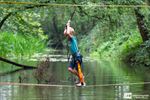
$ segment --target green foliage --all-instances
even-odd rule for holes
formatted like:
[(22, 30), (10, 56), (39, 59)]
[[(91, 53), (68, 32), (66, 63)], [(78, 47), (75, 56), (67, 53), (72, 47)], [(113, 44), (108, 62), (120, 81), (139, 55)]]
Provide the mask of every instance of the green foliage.
[(41, 38), (37, 37), (36, 38), (32, 36), (29, 36), (29, 35), (25, 37), (25, 36), (19, 34), (15, 34), (6, 32), (4, 32), (0, 34), (0, 52), (1, 50), (0, 55), (3, 56), (28, 56), (32, 55), (37, 52), (41, 52), (45, 47), (45, 40), (44, 42)]
[(40, 16), (36, 13), (32, 11), (28, 12), (21, 13), (23, 12), (21, 12), (19, 13), (14, 16), (11, 17), (11, 20), (7, 20), (9, 21), (5, 23), (7, 24), (4, 25), (2, 30), (4, 31), (6, 30), (10, 32), (23, 34), (24, 35), (29, 35), (40, 36), (38, 35), (43, 34), (43, 29), (42, 31), (41, 25), (39, 21), (40, 20)]
[(142, 4), (146, 1), (144, 0), (114, 0), (114, 3), (121, 4)]
[(140, 48), (138, 48), (133, 52), (131, 52), (133, 53), (129, 55), (133, 55), (130, 59), (133, 64), (142, 64), (146, 66), (150, 66), (150, 40), (147, 41), (142, 44), (141, 44)]
[[(96, 40), (93, 42), (96, 42), (92, 44), (92, 42), (86, 42), (89, 41), (93, 41), (89, 38), (85, 38), (82, 40), (80, 40), (85, 42), (83, 44), (83, 42), (80, 44), (82, 52), (85, 51), (89, 50), (88, 52), (92, 55), (90, 56), (96, 57), (105, 58), (105, 59), (109, 57), (113, 58), (112, 57), (118, 58), (122, 58), (131, 50), (138, 46), (141, 42), (142, 41), (140, 36), (137, 31), (131, 30), (129, 31), (133, 34), (128, 34), (116, 37), (114, 39), (110, 38), (109, 37), (109, 41), (104, 42), (102, 39), (101, 42), (98, 38), (96, 39), (97, 38), (93, 39)], [(111, 33), (114, 34), (121, 34), (119, 33)], [(123, 34), (125, 33), (120, 33)], [(85, 43), (85, 46), (84, 44)]]
[[(139, 49), (139, 46), (142, 42), (141, 36), (139, 32), (139, 29), (137, 29), (137, 21), (135, 16), (134, 18), (134, 9), (124, 8), (110, 8), (112, 9), (107, 8), (103, 8), (99, 9), (95, 7), (96, 8), (91, 7), (87, 7), (83, 9), (86, 11), (87, 9), (88, 15), (92, 16), (95, 16), (101, 19), (97, 21), (93, 28), (89, 31), (88, 32), (86, 36), (82, 36), (81, 42), (80, 45), (81, 51), (85, 53), (86, 55), (89, 54), (94, 57), (102, 58), (106, 59), (108, 58), (131, 59), (126, 57), (128, 57), (128, 55), (131, 55), (132, 61), (133, 62), (137, 64), (141, 64), (150, 65), (149, 62), (150, 62), (149, 58), (150, 52), (148, 51), (149, 46), (148, 42), (144, 43)], [(140, 13), (142, 13), (144, 16), (145, 23), (148, 30), (150, 30), (149, 25), (149, 9), (147, 8), (141, 8)], [(139, 0), (135, 1), (136, 0), (129, 1), (123, 0), (119, 1), (117, 0), (116, 4), (144, 4), (144, 1)], [(99, 11), (98, 13), (96, 12), (94, 12), (94, 10)]]
[(136, 27), (136, 21), (134, 17), (132, 15), (133, 12), (132, 9), (124, 8), (118, 8), (120, 9), (115, 8), (111, 9), (103, 8), (100, 13), (101, 13), (99, 17), (104, 16), (106, 17), (102, 18), (99, 22), (98, 20), (96, 24), (87, 34), (89, 35), (83, 36), (80, 42), (80, 47), (82, 51), (82, 52), (90, 54), (93, 56), (104, 58), (109, 57), (117, 57), (115, 58), (123, 57), (124, 53), (126, 53), (128, 52), (141, 43), (141, 40), (140, 35), (137, 30), (138, 30)]
[(143, 8), (140, 10), (140, 14), (141, 12), (144, 16), (145, 25), (148, 29), (150, 33), (150, 20), (149, 22), (150, 18), (149, 15), (150, 17), (150, 10), (149, 12), (150, 9), (148, 8)]

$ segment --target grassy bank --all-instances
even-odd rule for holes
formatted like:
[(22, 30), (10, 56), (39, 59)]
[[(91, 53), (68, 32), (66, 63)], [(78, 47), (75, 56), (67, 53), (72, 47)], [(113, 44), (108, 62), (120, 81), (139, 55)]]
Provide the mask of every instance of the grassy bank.
[(45, 46), (45, 42), (46, 41), (42, 40), (42, 38), (34, 36), (29, 35), (25, 36), (26, 35), (17, 34), (6, 32), (1, 32), (0, 35), (0, 52), (1, 50), (0, 55), (3, 56), (13, 56), (11, 57), (16, 56), (30, 56), (34, 54), (35, 53), (40, 52), (44, 49), (46, 45)]

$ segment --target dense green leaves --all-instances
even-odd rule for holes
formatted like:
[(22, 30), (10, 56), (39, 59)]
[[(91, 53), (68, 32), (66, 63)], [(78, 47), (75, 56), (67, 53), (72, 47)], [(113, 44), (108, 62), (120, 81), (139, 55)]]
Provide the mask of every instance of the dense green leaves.
[(139, 49), (135, 50), (135, 52), (130, 55), (134, 55), (130, 58), (130, 61), (134, 64), (141, 64), (146, 66), (150, 66), (150, 40), (147, 41), (141, 45)]

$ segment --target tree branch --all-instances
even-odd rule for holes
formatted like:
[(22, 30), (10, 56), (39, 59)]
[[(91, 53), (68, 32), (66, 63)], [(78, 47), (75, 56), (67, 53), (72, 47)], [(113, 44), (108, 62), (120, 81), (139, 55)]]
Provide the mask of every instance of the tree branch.
[(3, 61), (10, 64), (14, 64), (13, 65), (21, 67), (25, 69), (32, 69), (37, 68), (35, 66), (31, 66), (20, 64), (17, 63), (9, 60), (5, 58), (1, 57), (0, 56), (0, 61)]
[(0, 29), (1, 29), (4, 23), (12, 14), (12, 12), (9, 13), (4, 17), (0, 23)]
[[(95, 18), (99, 20), (102, 18), (97, 16), (92, 15), (94, 16), (91, 16), (86, 12), (83, 10), (81, 6), (78, 6), (78, 8), (81, 14), (82, 13), (85, 15)], [(75, 0), (73, 0), (71, 1), (75, 4), (77, 4)], [(82, 16), (83, 16), (83, 15), (82, 14)]]
[[(29, 6), (25, 6), (22, 8), (18, 8), (16, 11), (8, 13), (2, 20), (1, 22), (0, 20), (0, 29), (1, 29), (5, 21), (12, 15), (16, 13), (21, 10), (22, 11), (35, 8), (46, 6), (49, 6), (47, 5), (46, 5), (42, 4), (44, 5), (40, 4), (42, 5), (37, 5)], [(51, 1), (46, 1), (44, 2), (39, 2), (42, 3), (49, 3)]]

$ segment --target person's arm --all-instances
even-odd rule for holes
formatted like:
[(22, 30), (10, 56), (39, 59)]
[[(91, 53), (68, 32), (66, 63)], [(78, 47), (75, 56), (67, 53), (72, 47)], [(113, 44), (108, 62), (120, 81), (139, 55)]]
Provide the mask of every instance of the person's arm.
[(65, 27), (64, 31), (64, 35), (67, 35), (67, 28)]
[(71, 27), (70, 26), (71, 21), (69, 19), (66, 25), (67, 27)]

